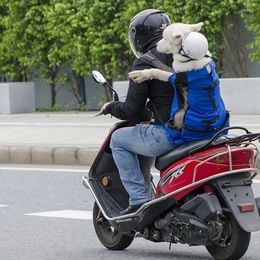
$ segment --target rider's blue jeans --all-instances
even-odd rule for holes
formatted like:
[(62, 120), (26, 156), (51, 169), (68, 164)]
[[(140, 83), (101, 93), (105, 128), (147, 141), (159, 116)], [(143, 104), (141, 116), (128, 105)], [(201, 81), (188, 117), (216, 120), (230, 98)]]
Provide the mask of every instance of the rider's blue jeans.
[(139, 161), (137, 155), (142, 155), (150, 157), (156, 157), (174, 148), (167, 139), (163, 128), (160, 128), (156, 126), (145, 124), (141, 124), (134, 127), (121, 128), (115, 131), (112, 135), (110, 144), (115, 162), (119, 171), (120, 177), (123, 184), (130, 197), (129, 202), (130, 205), (135, 205), (140, 204), (149, 200), (149, 193), (148, 188), (145, 184), (144, 177), (140, 169)]

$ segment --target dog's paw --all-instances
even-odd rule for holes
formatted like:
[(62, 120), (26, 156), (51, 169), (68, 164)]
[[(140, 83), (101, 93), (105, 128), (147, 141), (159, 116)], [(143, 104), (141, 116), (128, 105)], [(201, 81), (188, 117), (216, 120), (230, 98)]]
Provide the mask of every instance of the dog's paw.
[(147, 69), (143, 70), (139, 70), (133, 71), (128, 74), (129, 78), (138, 83), (140, 83), (144, 81), (148, 80), (152, 77), (150, 75), (150, 71)]

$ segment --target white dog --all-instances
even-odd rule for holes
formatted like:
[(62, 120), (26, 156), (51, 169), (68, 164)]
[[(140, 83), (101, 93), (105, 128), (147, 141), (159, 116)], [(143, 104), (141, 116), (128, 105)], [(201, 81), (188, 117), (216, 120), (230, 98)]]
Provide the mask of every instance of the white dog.
[[(183, 72), (200, 69), (210, 63), (211, 60), (209, 51), (206, 50), (206, 58), (204, 54), (200, 59), (191, 59), (188, 55), (184, 55), (180, 52), (182, 48), (183, 39), (192, 32), (197, 32), (201, 30), (203, 23), (201, 22), (197, 24), (191, 24), (175, 23), (170, 25), (164, 30), (163, 34), (163, 38), (157, 43), (157, 47), (158, 51), (164, 53), (173, 54), (173, 62), (172, 67), (175, 72)], [(159, 69), (146, 69), (139, 71), (133, 71), (129, 73), (129, 78), (139, 83), (146, 80), (153, 79), (157, 79), (163, 81), (168, 81), (168, 79), (171, 74), (170, 72), (163, 71)], [(210, 70), (209, 65), (206, 69)], [(194, 43), (195, 49), (197, 47)]]

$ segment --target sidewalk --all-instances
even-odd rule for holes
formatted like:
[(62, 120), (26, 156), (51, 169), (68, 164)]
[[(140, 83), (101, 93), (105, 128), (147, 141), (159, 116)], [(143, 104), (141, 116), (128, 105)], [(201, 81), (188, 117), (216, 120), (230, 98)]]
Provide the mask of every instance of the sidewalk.
[(98, 150), (106, 136), (111, 126), (118, 120), (109, 116), (95, 117), (93, 112), (88, 112), (84, 113), (40, 113), (24, 114), (0, 115), (0, 163), (43, 164), (74, 165), (89, 165), (95, 157)]
[[(95, 157), (98, 150), (112, 125), (119, 120), (110, 117), (109, 115), (105, 116), (95, 117), (93, 112), (83, 112), (81, 113), (42, 113), (22, 114), (0, 115), (0, 163), (40, 164), (73, 165), (90, 165)], [(232, 120), (231, 125), (238, 125), (243, 126), (254, 132), (260, 132), (260, 116), (232, 116)]]

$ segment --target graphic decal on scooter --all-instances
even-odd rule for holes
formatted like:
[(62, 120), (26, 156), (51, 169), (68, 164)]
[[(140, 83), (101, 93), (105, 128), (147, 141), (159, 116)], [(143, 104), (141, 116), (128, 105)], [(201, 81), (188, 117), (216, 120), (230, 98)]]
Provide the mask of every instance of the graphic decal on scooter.
[(164, 175), (160, 181), (160, 186), (164, 186), (169, 180), (169, 184), (174, 180), (175, 180), (181, 176), (184, 172), (185, 167), (186, 167), (188, 163), (189, 165), (189, 160), (188, 162), (181, 166), (173, 169), (169, 171), (169, 172)]

